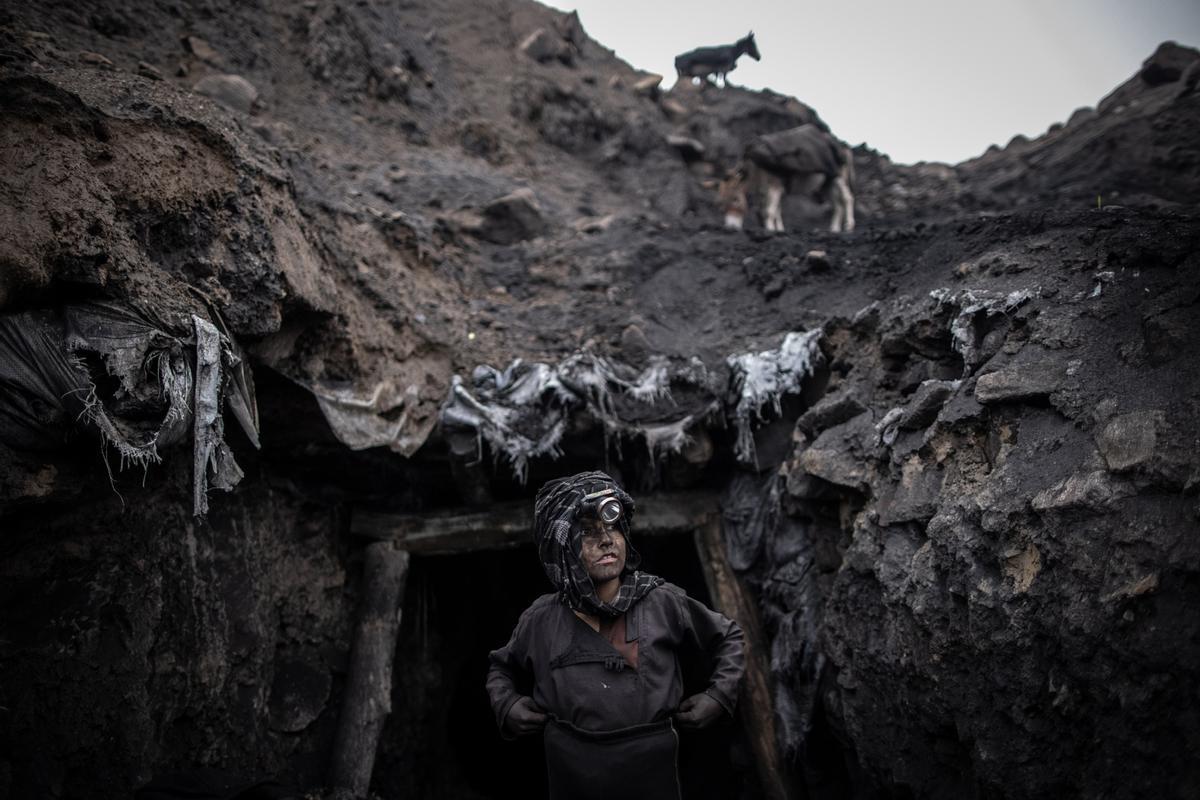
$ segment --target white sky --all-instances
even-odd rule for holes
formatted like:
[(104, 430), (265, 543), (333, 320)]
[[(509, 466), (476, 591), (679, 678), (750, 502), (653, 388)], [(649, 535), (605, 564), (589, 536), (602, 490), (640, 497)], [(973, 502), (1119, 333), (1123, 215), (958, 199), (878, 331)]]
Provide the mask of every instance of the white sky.
[(1200, 46), (1200, 0), (824, 0), (555, 0), (548, 5), (578, 11), (586, 32), (636, 68), (664, 74), (666, 86), (674, 81), (673, 57), (694, 47), (730, 43), (753, 29), (763, 61), (742, 57), (730, 81), (753, 89), (768, 88), (797, 97), (814, 108), (839, 137), (854, 145), (863, 141), (904, 164), (924, 160), (954, 163), (980, 154), (992, 143), (1003, 145), (1015, 134), (1040, 135), (1051, 123), (1065, 121), (1076, 108), (1095, 105), (1104, 95), (1135, 73), (1160, 42), (1170, 39), (1192, 47)]

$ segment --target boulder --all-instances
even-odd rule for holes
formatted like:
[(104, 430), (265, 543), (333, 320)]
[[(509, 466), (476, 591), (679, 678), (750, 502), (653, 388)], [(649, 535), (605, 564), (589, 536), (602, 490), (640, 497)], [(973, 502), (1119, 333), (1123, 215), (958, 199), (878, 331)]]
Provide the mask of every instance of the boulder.
[(1197, 51), (1191, 48), (1181, 46), (1173, 41), (1162, 42), (1150, 57), (1143, 63), (1139, 76), (1143, 82), (1152, 87), (1178, 81), (1192, 64), (1197, 61)]
[(1066, 124), (1068, 128), (1078, 127), (1090, 122), (1096, 118), (1097, 114), (1096, 110), (1091, 107), (1082, 107), (1075, 110), (1069, 118)]
[(243, 113), (250, 113), (258, 97), (258, 91), (249, 81), (238, 75), (210, 75), (202, 79), (193, 86), (193, 91), (206, 95), (229, 109)]
[(870, 474), (865, 463), (855, 458), (840, 448), (810, 447), (803, 452), (799, 459), (799, 466), (809, 475), (820, 478), (832, 484), (864, 492), (869, 484)]
[(155, 66), (144, 61), (139, 61), (137, 67), (138, 74), (153, 80), (163, 80), (162, 72)]
[(933, 423), (946, 401), (957, 388), (960, 381), (926, 380), (921, 383), (905, 408), (898, 427), (907, 430), (920, 430)]
[(861, 414), (866, 410), (865, 406), (852, 396), (843, 395), (834, 397), (826, 397), (803, 413), (797, 422), (797, 426), (803, 431), (811, 436), (818, 434), (829, 428), (847, 421)]
[(1027, 592), (1034, 580), (1041, 571), (1043, 562), (1040, 550), (1035, 544), (1029, 543), (1023, 548), (1011, 548), (1003, 553), (1004, 558), (1003, 569), (1004, 576), (1012, 581), (1012, 588), (1015, 593), (1020, 594)]
[(182, 42), (185, 49), (197, 58), (207, 63), (215, 65), (219, 61), (219, 56), (216, 50), (205, 40), (199, 37), (190, 35), (183, 37)]
[(586, 41), (587, 36), (577, 11), (572, 11), (563, 17), (557, 20), (555, 24), (560, 35), (576, 52), (580, 51)]
[(1139, 411), (1120, 415), (1109, 421), (1098, 437), (1097, 444), (1110, 470), (1118, 472), (1124, 471), (1145, 463), (1154, 458), (1156, 451), (1157, 435), (1156, 412)]
[(592, 216), (579, 218), (572, 223), (572, 227), (579, 232), (588, 234), (601, 233), (607, 230), (616, 219), (616, 214), (610, 214), (598, 217)]
[(78, 58), (81, 63), (91, 66), (109, 69), (113, 68), (113, 62), (102, 54), (89, 51), (83, 51), (78, 54)]
[(1052, 363), (1011, 366), (980, 376), (975, 386), (975, 396), (980, 403), (989, 404), (1019, 401), (1048, 396), (1060, 388), (1063, 380), (1063, 371), (1060, 365)]
[(876, 507), (880, 525), (888, 526), (911, 521), (926, 521), (932, 518), (937, 511), (939, 498), (944, 478), (943, 471), (925, 461), (917, 455), (911, 455), (901, 466), (900, 481), (886, 483)]
[(556, 60), (565, 63), (570, 63), (572, 56), (571, 45), (559, 35), (544, 28), (538, 28), (526, 37), (520, 44), (518, 48), (521, 53), (540, 63), (545, 63)]
[(620, 337), (620, 348), (630, 362), (639, 363), (643, 361), (654, 352), (647, 339), (641, 327), (635, 323), (631, 323), (622, 330)]
[(1037, 494), (1032, 498), (1031, 505), (1035, 511), (1059, 510), (1075, 508), (1103, 511), (1109, 508), (1120, 499), (1134, 494), (1133, 488), (1123, 482), (1115, 481), (1108, 473), (1099, 470), (1074, 474), (1055, 485)]
[(672, 134), (667, 137), (667, 144), (672, 147), (676, 148), (685, 158), (690, 160), (702, 157), (705, 151), (704, 145), (694, 138), (678, 134)]
[(636, 81), (633, 85), (634, 92), (640, 95), (652, 97), (657, 95), (664, 76), (656, 74), (650, 74)]
[(533, 238), (546, 231), (547, 225), (533, 191), (527, 188), (521, 188), (484, 206), (478, 225), (470, 232), (482, 239), (498, 244), (509, 244)]
[(815, 249), (807, 252), (804, 258), (804, 263), (810, 271), (819, 272), (824, 272), (829, 271), (832, 267), (832, 263), (827, 251)]
[(688, 110), (683, 104), (676, 100), (669, 98), (661, 100), (661, 107), (666, 115), (670, 118), (675, 120), (679, 120), (688, 116)]
[(876, 434), (871, 412), (867, 411), (847, 421), (826, 430), (808, 447), (799, 454), (797, 465), (803, 472), (832, 484), (863, 492), (868, 491), (875, 472), (865, 453)]

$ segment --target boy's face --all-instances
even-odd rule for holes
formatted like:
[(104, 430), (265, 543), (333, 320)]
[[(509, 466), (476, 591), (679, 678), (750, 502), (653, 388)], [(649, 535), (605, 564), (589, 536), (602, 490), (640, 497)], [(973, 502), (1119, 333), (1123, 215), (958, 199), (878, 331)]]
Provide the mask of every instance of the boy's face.
[(598, 586), (620, 576), (625, 566), (626, 558), (626, 538), (616, 526), (603, 523), (598, 520), (589, 519), (582, 521), (581, 558), (594, 586)]

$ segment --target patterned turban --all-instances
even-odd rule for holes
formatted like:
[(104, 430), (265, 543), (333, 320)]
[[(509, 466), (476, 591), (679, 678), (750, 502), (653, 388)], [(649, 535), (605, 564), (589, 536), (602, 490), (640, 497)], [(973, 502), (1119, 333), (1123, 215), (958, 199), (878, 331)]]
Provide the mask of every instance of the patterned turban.
[[(572, 609), (607, 618), (620, 616), (650, 591), (663, 583), (663, 578), (636, 570), (641, 558), (629, 540), (630, 521), (634, 512), (634, 501), (612, 478), (603, 472), (592, 471), (549, 481), (539, 490), (535, 502), (533, 537), (546, 575), (558, 591), (560, 599)], [(582, 543), (582, 527), (575, 523), (585, 495), (606, 489), (613, 490), (624, 511), (617, 526), (626, 540), (627, 557), (618, 593), (610, 603), (600, 600), (581, 557)]]

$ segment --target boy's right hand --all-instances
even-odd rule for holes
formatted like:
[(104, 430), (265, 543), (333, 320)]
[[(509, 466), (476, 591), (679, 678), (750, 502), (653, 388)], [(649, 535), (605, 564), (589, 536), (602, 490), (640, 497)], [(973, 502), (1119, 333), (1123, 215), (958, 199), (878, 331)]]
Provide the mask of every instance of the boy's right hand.
[(546, 724), (547, 716), (544, 711), (536, 705), (530, 697), (524, 695), (511, 707), (505, 721), (506, 727), (513, 733), (519, 736), (540, 732)]

